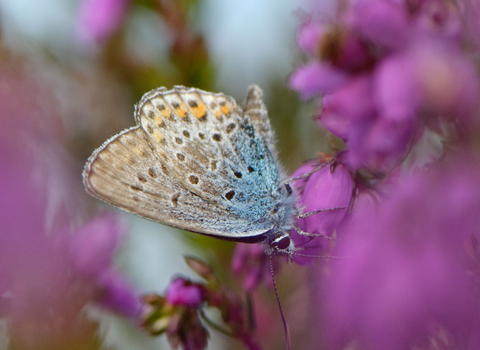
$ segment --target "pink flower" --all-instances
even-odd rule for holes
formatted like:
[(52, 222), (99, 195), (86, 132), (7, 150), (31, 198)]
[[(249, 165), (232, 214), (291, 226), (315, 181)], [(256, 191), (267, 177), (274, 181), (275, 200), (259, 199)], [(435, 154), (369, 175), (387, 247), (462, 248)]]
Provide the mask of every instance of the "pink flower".
[(361, 35), (373, 42), (383, 47), (396, 50), (404, 48), (406, 46), (411, 35), (411, 27), (408, 15), (402, 5), (393, 1), (383, 0), (359, 0), (352, 5), (346, 15), (345, 21), (347, 26), (351, 28), (354, 32), (359, 31)]
[[(326, 293), (320, 296), (327, 308), (329, 348), (342, 348), (348, 343), (355, 341), (362, 347), (373, 349), (404, 349), (410, 346), (422, 344), (430, 338), (436, 336), (439, 329), (456, 339), (456, 344), (463, 348), (462, 344), (476, 332), (476, 323), (479, 306), (473, 297), (472, 278), (466, 266), (466, 247), (471, 241), (471, 236), (479, 234), (480, 187), (477, 180), (480, 175), (480, 168), (474, 165), (462, 166), (460, 161), (453, 164), (445, 164), (426, 173), (419, 173), (403, 182), (383, 203), (381, 209), (362, 211), (365, 216), (343, 231), (350, 238), (340, 241), (338, 254), (347, 258), (334, 266)], [(371, 207), (369, 198), (364, 196), (364, 208)]]
[(5, 298), (1, 298), (2, 316), (9, 320), (9, 334), (20, 347), (29, 348), (36, 347), (53, 348), (60, 346), (59, 342), (82, 327), (80, 314), (85, 306), (92, 303), (100, 304), (129, 316), (134, 316), (138, 307), (132, 287), (113, 267), (112, 257), (123, 228), (114, 218), (104, 216), (94, 219), (78, 230), (81, 213), (81, 198), (85, 195), (76, 182), (78, 178), (71, 170), (71, 161), (65, 153), (59, 120), (51, 96), (39, 88), (36, 82), (24, 77), (18, 67), (2, 74), (8, 87), (0, 96), (0, 105), (5, 114), (19, 118), (6, 118), (4, 127), (0, 129), (0, 181), (2, 188), (0, 198), (0, 289)]
[(336, 68), (325, 64), (320, 64), (316, 62), (313, 62), (309, 64), (299, 68), (293, 73), (289, 80), (289, 86), (300, 93), (304, 99), (308, 99), (312, 97), (316, 94), (320, 94), (331, 91), (337, 88), (347, 80), (347, 74)]
[(204, 289), (200, 284), (196, 284), (182, 278), (177, 278), (171, 283), (167, 292), (166, 298), (168, 302), (172, 305), (180, 305), (188, 307), (197, 308), (204, 300), (203, 293), (204, 295)]
[(321, 24), (313, 21), (310, 21), (303, 24), (297, 34), (297, 44), (303, 51), (308, 53), (312, 55), (315, 55), (317, 51), (320, 44), (320, 38), (323, 33), (323, 29)]
[[(243, 275), (243, 286), (247, 292), (251, 292), (262, 282), (267, 284), (267, 286), (272, 287), (273, 285), (270, 266), (270, 257), (265, 254), (265, 248), (260, 244), (251, 244), (237, 243), (235, 249), (232, 259), (232, 270), (235, 274), (240, 276)], [(276, 263), (274, 267), (278, 267)]]
[[(318, 41), (322, 43), (308, 65), (300, 67), (292, 75), (288, 84), (304, 98), (319, 96), (323, 98), (322, 109), (319, 119), (322, 126), (346, 142), (345, 163), (354, 169), (365, 167), (372, 171), (388, 172), (405, 158), (418, 140), (417, 135), (423, 134), (426, 126), (435, 126), (435, 130), (446, 130), (441, 125), (456, 123), (456, 131), (461, 132), (466, 128), (475, 127), (478, 121), (480, 82), (474, 63), (461, 44), (469, 34), (460, 25), (462, 12), (451, 4), (432, 0), (422, 1), (399, 2), (383, 0), (359, 0), (341, 8), (337, 22), (323, 28)], [(314, 26), (309, 19), (308, 26)]]
[(131, 0), (84, 0), (81, 4), (80, 12), (78, 20), (78, 36), (81, 41), (89, 46), (94, 46), (105, 43), (119, 27), (126, 14), (130, 1)]
[[(296, 180), (293, 184), (300, 198), (298, 202), (298, 206), (303, 208), (303, 213), (309, 213), (318, 210), (337, 208), (344, 208), (322, 212), (297, 220), (298, 228), (307, 233), (312, 234), (317, 234), (325, 236), (331, 236), (333, 232), (342, 222), (349, 208), (353, 190), (353, 182), (350, 173), (343, 164), (328, 163), (323, 168), (313, 173), (308, 177), (304, 179)], [(313, 238), (297, 233), (294, 229), (290, 233), (295, 243), (296, 247), (301, 250), (298, 254), (311, 255), (309, 256), (318, 255), (327, 244), (327, 239), (319, 237)], [(291, 177), (297, 177), (302, 175), (311, 171), (320, 165), (315, 162), (309, 162), (298, 169)], [(311, 262), (311, 258), (299, 256), (294, 256), (295, 262), (302, 264)]]

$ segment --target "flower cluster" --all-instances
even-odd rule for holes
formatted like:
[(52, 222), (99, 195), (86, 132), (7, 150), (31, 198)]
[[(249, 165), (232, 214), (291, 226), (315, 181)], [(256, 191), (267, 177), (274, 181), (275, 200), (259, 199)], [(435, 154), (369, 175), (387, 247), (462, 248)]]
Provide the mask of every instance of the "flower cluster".
[[(202, 319), (216, 330), (240, 340), (251, 350), (259, 350), (260, 346), (257, 341), (253, 326), (249, 321), (250, 317), (248, 310), (240, 298), (230, 289), (221, 285), (210, 266), (193, 257), (187, 257), (186, 261), (190, 268), (206, 279), (207, 283), (196, 283), (181, 277), (176, 278), (170, 285), (164, 297), (154, 294), (144, 296), (144, 309), (142, 317), (142, 326), (154, 335), (166, 334), (170, 344), (174, 348), (181, 346), (185, 349), (203, 349), (207, 348), (208, 332), (201, 320)], [(209, 319), (203, 311), (204, 307), (213, 307), (219, 310), (223, 321), (228, 329), (218, 325)]]
[(480, 91), (477, 72), (474, 63), (462, 50), (471, 33), (463, 30), (461, 8), (446, 0), (413, 1), (359, 0), (346, 4), (333, 23), (323, 23), (311, 19), (304, 23), (298, 34), (298, 45), (310, 58), (310, 62), (296, 70), (290, 78), (290, 85), (305, 98), (320, 95), (324, 97), (319, 122), (326, 129), (346, 142), (348, 148), (343, 161), (352, 169), (367, 168), (374, 171), (387, 171), (399, 164), (427, 130), (442, 131), (442, 122), (453, 123), (460, 130), (479, 124), (475, 114), (479, 104), (478, 95)]
[[(475, 349), (480, 347), (478, 291), (480, 278), (478, 247), (480, 199), (480, 160), (478, 156), (480, 81), (470, 50), (478, 50), (478, 26), (472, 25), (472, 13), (478, 14), (478, 5), (468, 1), (454, 3), (441, 0), (413, 1), (359, 0), (341, 3), (337, 17), (330, 22), (315, 21), (312, 15), (298, 32), (297, 43), (311, 60), (290, 76), (290, 85), (305, 98), (323, 96), (318, 123), (345, 142), (345, 149), (332, 158), (308, 163), (297, 170), (294, 176), (306, 175), (294, 184), (300, 197), (299, 204), (306, 213), (339, 206), (346, 210), (326, 211), (297, 221), (301, 230), (335, 238), (335, 255), (342, 259), (327, 262), (329, 270), (314, 268), (315, 277), (310, 282), (318, 292), (311, 298), (312, 310), (323, 310), (325, 314), (317, 317), (322, 336), (329, 349), (421, 349), (444, 348)], [(325, 240), (293, 234), (296, 245), (325, 246)]]
[(0, 105), (5, 116), (0, 133), (0, 154), (2, 193), (0, 197), (0, 316), (10, 324), (6, 336), (11, 344), (18, 348), (66, 348), (73, 341), (72, 337), (86, 331), (90, 327), (84, 317), (79, 317), (87, 305), (95, 304), (129, 317), (136, 317), (140, 306), (128, 280), (114, 267), (112, 260), (115, 249), (121, 242), (124, 230), (123, 224), (111, 215), (100, 214), (89, 221), (80, 218), (82, 210), (79, 199), (84, 193), (75, 183), (70, 167), (70, 161), (62, 146), (62, 134), (55, 107), (51, 103), (51, 96), (43, 90), (18, 66), (12, 64), (0, 67), (0, 73), (5, 81), (0, 96)]

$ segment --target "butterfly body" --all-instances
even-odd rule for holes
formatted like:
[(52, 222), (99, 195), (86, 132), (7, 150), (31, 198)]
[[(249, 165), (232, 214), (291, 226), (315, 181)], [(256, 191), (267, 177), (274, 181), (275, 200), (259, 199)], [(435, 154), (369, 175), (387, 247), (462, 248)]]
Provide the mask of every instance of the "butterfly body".
[(175, 87), (172, 91), (161, 88), (145, 94), (134, 110), (137, 126), (126, 130), (108, 140), (94, 152), (87, 162), (83, 173), (84, 185), (89, 193), (115, 206), (141, 216), (167, 225), (224, 239), (242, 242), (264, 242), (268, 253), (290, 254), (294, 249), (288, 233), (293, 226), (296, 213), (294, 196), (283, 184), (284, 175), (276, 158), (273, 135), (265, 106), (262, 100), (263, 92), (257, 87), (252, 85), (249, 89), (244, 109), (239, 108), (233, 99), (227, 96), (183, 87)]

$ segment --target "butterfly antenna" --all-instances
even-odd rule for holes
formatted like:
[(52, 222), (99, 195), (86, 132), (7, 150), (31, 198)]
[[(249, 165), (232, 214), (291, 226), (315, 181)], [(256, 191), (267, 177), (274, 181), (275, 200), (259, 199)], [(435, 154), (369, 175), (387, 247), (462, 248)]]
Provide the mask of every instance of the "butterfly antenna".
[(339, 259), (348, 259), (345, 257), (329, 256), (311, 255), (301, 254), (294, 252), (293, 251), (292, 255), (296, 256), (312, 258), (322, 258)]
[(285, 335), (285, 339), (287, 348), (287, 350), (291, 350), (290, 334), (287, 322), (286, 322), (282, 308), (280, 301), (278, 292), (276, 284), (274, 272), (273, 265), (272, 255), (270, 255), (270, 267), (274, 290), (282, 321)]

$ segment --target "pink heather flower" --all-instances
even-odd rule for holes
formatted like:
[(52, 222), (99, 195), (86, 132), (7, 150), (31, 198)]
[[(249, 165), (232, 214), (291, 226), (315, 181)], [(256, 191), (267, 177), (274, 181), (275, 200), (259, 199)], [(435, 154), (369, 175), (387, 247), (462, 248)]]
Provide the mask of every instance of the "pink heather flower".
[(314, 56), (317, 52), (320, 42), (321, 35), (323, 34), (323, 29), (321, 24), (316, 22), (311, 21), (303, 24), (297, 34), (297, 43), (301, 50)]
[(345, 21), (347, 26), (351, 28), (354, 32), (359, 32), (362, 36), (375, 43), (388, 49), (398, 50), (404, 48), (407, 44), (412, 32), (408, 15), (402, 5), (393, 1), (383, 0), (359, 0), (352, 5), (346, 15)]
[[(243, 286), (247, 292), (252, 292), (261, 282), (266, 283), (269, 288), (273, 286), (271, 275), (269, 256), (265, 255), (265, 248), (260, 244), (251, 244), (237, 243), (235, 249), (232, 259), (232, 271), (238, 275), (243, 275)], [(274, 269), (276, 269), (277, 264), (274, 260)]]
[[(347, 149), (344, 161), (353, 169), (365, 167), (372, 171), (387, 172), (405, 158), (418, 140), (417, 135), (423, 134), (426, 126), (435, 126), (435, 130), (446, 130), (442, 125), (454, 122), (458, 130), (476, 126), (478, 117), (480, 84), (476, 68), (470, 56), (463, 52), (462, 39), (467, 37), (465, 31), (460, 33), (463, 13), (453, 3), (430, 0), (402, 2), (382, 0), (360, 0), (341, 7), (337, 23), (324, 27), (319, 40), (322, 44), (306, 66), (301, 67), (292, 74), (289, 83), (304, 99), (316, 96), (324, 97), (320, 119), (322, 126), (345, 141)], [(341, 60), (352, 57), (352, 62)]]
[(305, 232), (321, 234), (328, 237), (343, 219), (349, 207), (353, 189), (353, 182), (350, 173), (344, 165), (340, 164), (336, 164), (332, 166), (327, 166), (322, 169), (311, 174), (305, 185), (304, 192), (300, 202), (303, 207), (303, 213), (308, 213), (317, 210), (343, 207), (344, 209), (335, 210), (323, 212), (301, 219), (299, 225)]
[(121, 240), (124, 233), (124, 228), (118, 220), (111, 215), (103, 215), (93, 219), (83, 227), (78, 230), (71, 238), (69, 243), (70, 249), (70, 256), (78, 273), (78, 276), (95, 283), (97, 286), (97, 302), (103, 306), (131, 317), (137, 316), (140, 306), (136, 296), (133, 292), (132, 288), (125, 278), (117, 271), (112, 266), (112, 257)]
[(414, 59), (414, 70), (421, 88), (424, 103), (436, 113), (450, 115), (457, 118), (464, 126), (470, 126), (478, 123), (478, 118), (476, 114), (479, 106), (479, 97), (480, 88), (479, 77), (475, 66), (472, 61), (465, 56), (459, 49), (448, 42), (444, 41), (422, 40), (415, 44), (411, 49), (411, 55)]
[[(84, 195), (77, 183), (78, 177), (71, 172), (69, 159), (63, 151), (62, 135), (58, 116), (50, 95), (40, 89), (34, 81), (24, 78), (20, 67), (1, 72), (6, 82), (0, 98), (0, 105), (4, 114), (20, 118), (6, 118), (0, 133), (0, 181), (3, 185), (0, 197), (0, 279), (2, 316), (9, 319), (9, 335), (26, 348), (40, 347), (51, 348), (58, 346), (58, 342), (81, 328), (81, 313), (84, 306), (91, 303), (100, 303), (130, 316), (135, 313), (136, 302), (131, 286), (112, 268), (112, 255), (118, 241), (120, 226), (112, 217), (98, 217), (78, 230), (79, 199)], [(102, 241), (103, 237), (111, 237)]]
[(96, 276), (102, 270), (108, 268), (111, 263), (111, 258), (123, 235), (124, 227), (120, 224), (116, 218), (111, 215), (105, 214), (94, 219), (78, 230), (72, 237), (70, 243), (70, 253), (78, 269), (87, 276)]
[(355, 72), (364, 70), (370, 64), (371, 58), (368, 48), (364, 40), (361, 39), (357, 36), (350, 33), (342, 33), (340, 37), (340, 46), (338, 49), (337, 58), (333, 60), (335, 66), (350, 72)]
[(342, 230), (342, 235), (349, 239), (339, 240), (338, 254), (346, 259), (334, 265), (329, 282), (322, 281), (328, 290), (317, 297), (326, 306), (328, 349), (343, 349), (349, 343), (356, 342), (361, 348), (376, 349), (404, 349), (425, 344), (432, 338), (445, 336), (452, 337), (459, 348), (465, 348), (469, 342), (478, 341), (474, 336), (478, 333), (478, 316), (479, 307), (475, 294), (475, 282), (478, 278), (478, 260), (473, 275), (466, 264), (466, 247), (470, 246), (472, 235), (476, 237), (480, 234), (480, 193), (478, 160), (461, 157), (461, 161), (444, 164), (423, 173), (419, 172), (402, 182), (389, 197), (383, 198), (379, 210), (367, 191), (361, 197), (360, 207), (353, 207), (352, 215), (357, 209), (363, 212)]
[[(353, 189), (353, 181), (349, 172), (345, 166), (341, 164), (327, 164), (325, 167), (311, 174), (308, 178), (295, 181), (294, 185), (297, 193), (300, 197), (298, 204), (299, 207), (303, 207), (303, 213), (308, 213), (320, 209), (345, 208), (329, 211), (321, 212), (305, 218), (296, 220), (298, 227), (305, 232), (315, 234), (320, 234), (324, 236), (331, 236), (333, 232), (340, 224), (343, 220), (349, 208)], [(291, 230), (291, 236), (298, 248), (302, 249), (302, 254), (311, 255), (318, 255), (327, 242), (324, 238), (313, 238), (298, 234), (295, 230)], [(319, 165), (314, 162), (309, 162), (298, 169), (291, 177), (296, 177), (313, 170)], [(295, 261), (300, 264), (304, 263), (311, 262), (311, 259), (299, 256), (294, 256)]]
[(399, 54), (388, 57), (378, 64), (374, 73), (374, 82), (373, 93), (379, 116), (387, 121), (403, 123), (414, 119), (416, 111), (420, 105), (423, 96), (419, 80), (415, 73), (415, 63), (414, 58), (409, 55), (405, 55)]
[(78, 21), (78, 35), (81, 42), (90, 46), (94, 46), (105, 43), (119, 27), (126, 14), (130, 1), (131, 0), (84, 0), (82, 1)]
[(372, 79), (367, 75), (363, 75), (352, 79), (334, 92), (325, 96), (323, 100), (323, 106), (320, 121), (324, 127), (338, 137), (346, 140), (350, 138), (351, 133), (357, 132), (357, 129), (365, 123), (376, 118), (376, 111), (373, 99), (373, 88)]
[[(421, 0), (419, 1), (412, 1), (407, 4), (412, 10), (418, 13), (418, 15), (415, 20), (415, 26), (417, 31), (421, 33), (432, 34), (452, 40), (458, 43), (460, 43), (463, 34), (462, 29), (462, 23), (460, 15), (460, 9), (447, 1), (431, 0)], [(463, 5), (466, 3), (475, 3), (466, 0)], [(462, 12), (467, 13), (466, 9)]]
[(309, 64), (298, 68), (292, 75), (289, 80), (290, 86), (295, 90), (299, 91), (304, 99), (308, 99), (312, 97), (316, 94), (321, 94), (329, 92), (341, 86), (347, 79), (347, 74), (336, 68), (325, 64), (320, 64), (316, 62), (313, 62)]
[(204, 300), (203, 296), (204, 292), (202, 285), (194, 283), (183, 278), (179, 277), (171, 283), (167, 292), (166, 298), (168, 302), (172, 305), (180, 305), (195, 308), (199, 306)]

